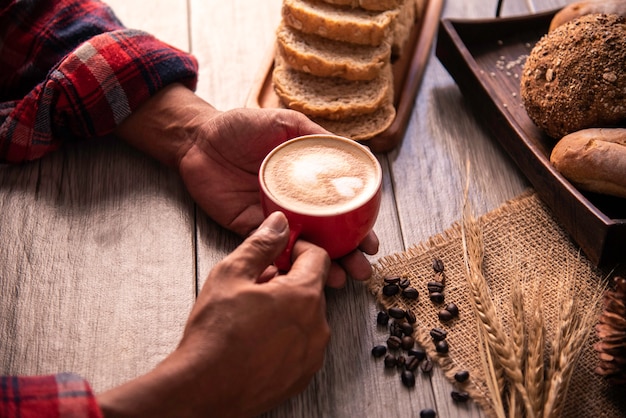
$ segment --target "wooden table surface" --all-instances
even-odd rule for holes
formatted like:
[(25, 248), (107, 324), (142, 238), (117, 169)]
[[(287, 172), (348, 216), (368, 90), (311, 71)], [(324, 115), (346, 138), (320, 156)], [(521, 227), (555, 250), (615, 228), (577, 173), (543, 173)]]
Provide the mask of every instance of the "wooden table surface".
[[(196, 294), (211, 267), (240, 242), (239, 238), (217, 226), (195, 207), (176, 175), (115, 139), (73, 145), (29, 165), (0, 167), (0, 373), (5, 374), (43, 374), (69, 370), (87, 378), (98, 392), (149, 370), (175, 347)], [(480, 126), (451, 77), (433, 54), (428, 64), (405, 136), (399, 147), (378, 157), (384, 169), (383, 204), (375, 229), (382, 243), (377, 258), (400, 252), (443, 231), (460, 218), (466, 159), (473, 167), (471, 202), (479, 213), (486, 213), (521, 193), (530, 185), (493, 138)], [(415, 417), (423, 408), (436, 408), (439, 417), (483, 417), (475, 404), (458, 405), (450, 399), (451, 386), (437, 367), (430, 378), (419, 378), (414, 390), (408, 391), (398, 383), (397, 376), (384, 373), (372, 359), (369, 350), (380, 337), (374, 321), (376, 310), (374, 300), (362, 283), (351, 283), (343, 290), (328, 290), (328, 316), (333, 333), (324, 366), (305, 392), (268, 413), (267, 417)], [(243, 106), (273, 39), (280, 16), (281, 0), (108, 0), (126, 26), (147, 30), (173, 45), (196, 54), (200, 64), (199, 95), (221, 109)], [(496, 0), (446, 0), (443, 13), (444, 17), (482, 18), (495, 16)], [(502, 13), (503, 17), (561, 7), (567, 0), (545, 0), (536, 5), (524, 0), (505, 0)]]

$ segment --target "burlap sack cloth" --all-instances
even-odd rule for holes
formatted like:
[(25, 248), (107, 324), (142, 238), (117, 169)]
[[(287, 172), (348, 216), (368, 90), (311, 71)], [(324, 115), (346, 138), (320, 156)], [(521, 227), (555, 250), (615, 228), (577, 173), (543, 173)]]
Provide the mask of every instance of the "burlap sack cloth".
[[(488, 416), (494, 416), (491, 398), (477, 351), (478, 343), (477, 320), (472, 307), (466, 281), (461, 236), (461, 228), (459, 224), (404, 253), (384, 257), (374, 267), (374, 274), (368, 285), (380, 304), (386, 308), (397, 306), (410, 309), (417, 315), (416, 340), (440, 366), (451, 382), (468, 392)], [(497, 311), (506, 331), (510, 334), (511, 312), (510, 284), (516, 279), (522, 283), (525, 316), (530, 315), (535, 297), (541, 295), (547, 342), (552, 340), (560, 306), (559, 297), (564, 293), (559, 283), (568, 282), (574, 285), (580, 309), (584, 309), (588, 300), (599, 293), (597, 284), (606, 282), (609, 274), (595, 268), (579, 250), (534, 192), (530, 190), (479, 219), (482, 226), (484, 246), (484, 275), (490, 289)], [(597, 355), (592, 346), (596, 340), (595, 331), (591, 330), (590, 337), (584, 346), (569, 387), (563, 417), (626, 417), (626, 389), (612, 387), (593, 372), (597, 362)], [(429, 300), (426, 284), (434, 278), (433, 258), (439, 258), (444, 262), (446, 276), (445, 303), (454, 302), (459, 306), (460, 316), (447, 324), (440, 322), (437, 314), (442, 307)], [(402, 276), (409, 278), (413, 287), (419, 290), (420, 296), (416, 302), (398, 296), (386, 297), (381, 294), (383, 277)], [(448, 331), (449, 354), (437, 355), (429, 331), (435, 326)], [(470, 371), (471, 380), (461, 386), (454, 382), (453, 375), (460, 370)]]

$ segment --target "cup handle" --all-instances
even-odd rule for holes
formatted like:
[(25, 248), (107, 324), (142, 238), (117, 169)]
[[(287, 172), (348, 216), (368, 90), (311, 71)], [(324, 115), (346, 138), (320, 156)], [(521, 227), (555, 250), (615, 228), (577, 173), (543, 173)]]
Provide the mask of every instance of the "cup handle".
[(292, 253), (293, 247), (300, 234), (302, 229), (301, 225), (291, 226), (290, 224), (290, 229), (289, 240), (287, 245), (283, 252), (278, 256), (274, 263), (280, 272), (285, 272), (289, 271), (292, 265), (291, 260)]

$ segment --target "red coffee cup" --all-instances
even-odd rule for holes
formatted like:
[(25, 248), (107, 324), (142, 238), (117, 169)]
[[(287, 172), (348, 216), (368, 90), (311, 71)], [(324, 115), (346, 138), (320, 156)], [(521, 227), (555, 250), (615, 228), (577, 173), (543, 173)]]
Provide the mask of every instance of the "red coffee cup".
[(259, 173), (262, 206), (265, 216), (275, 211), (282, 211), (288, 219), (291, 233), (288, 246), (275, 263), (280, 270), (288, 270), (291, 265), (291, 251), (296, 239), (301, 238), (325, 249), (332, 260), (342, 257), (354, 250), (373, 228), (379, 211), (381, 198), (382, 170), (378, 161), (368, 148), (350, 139), (333, 135), (307, 135), (284, 142), (269, 153), (262, 163)]

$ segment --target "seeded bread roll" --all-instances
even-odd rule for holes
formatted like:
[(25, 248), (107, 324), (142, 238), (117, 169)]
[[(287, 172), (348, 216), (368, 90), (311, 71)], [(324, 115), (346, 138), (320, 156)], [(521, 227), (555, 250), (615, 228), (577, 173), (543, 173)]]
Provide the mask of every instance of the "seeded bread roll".
[(380, 12), (376, 12), (359, 9), (342, 8), (315, 0), (283, 0), (282, 15), (284, 22), (290, 26), (305, 33), (316, 34), (326, 38), (356, 44), (378, 46), (385, 40), (393, 28), (392, 24), (398, 13), (396, 9)]
[(550, 159), (557, 170), (577, 187), (583, 190), (612, 195), (626, 198), (626, 129), (620, 128), (591, 128), (572, 133), (563, 137), (553, 149)]
[(593, 14), (584, 16), (561, 25), (541, 38), (533, 48), (525, 64), (520, 87), (523, 104), (530, 118), (551, 137), (558, 139), (570, 133), (586, 128), (597, 127), (618, 126), (626, 123), (626, 22), (624, 18), (614, 15)]
[(393, 9), (397, 7), (401, 4), (403, 0), (322, 0), (325, 2), (331, 4), (342, 6), (348, 6), (353, 8), (358, 7), (368, 10), (375, 11), (383, 11)]
[(288, 108), (299, 111), (309, 116), (318, 117), (334, 120), (373, 112), (383, 104), (387, 97), (393, 90), (393, 77), (390, 64), (386, 65), (379, 76), (372, 80), (362, 81), (347, 80), (339, 77), (319, 77), (289, 68), (279, 56), (276, 56), (273, 75), (274, 90), (281, 100)]
[(550, 31), (563, 24), (582, 16), (590, 14), (616, 14), (626, 18), (626, 0), (588, 0), (569, 4), (556, 13), (551, 22), (549, 29)]
[(277, 39), (278, 53), (291, 68), (318, 76), (325, 77), (340, 77), (350, 80), (371, 80), (379, 76), (383, 67), (390, 62), (391, 52), (391, 41), (390, 37), (378, 46), (356, 45), (343, 42), (330, 40), (317, 35), (302, 33), (285, 24), (280, 24), (277, 33)]

